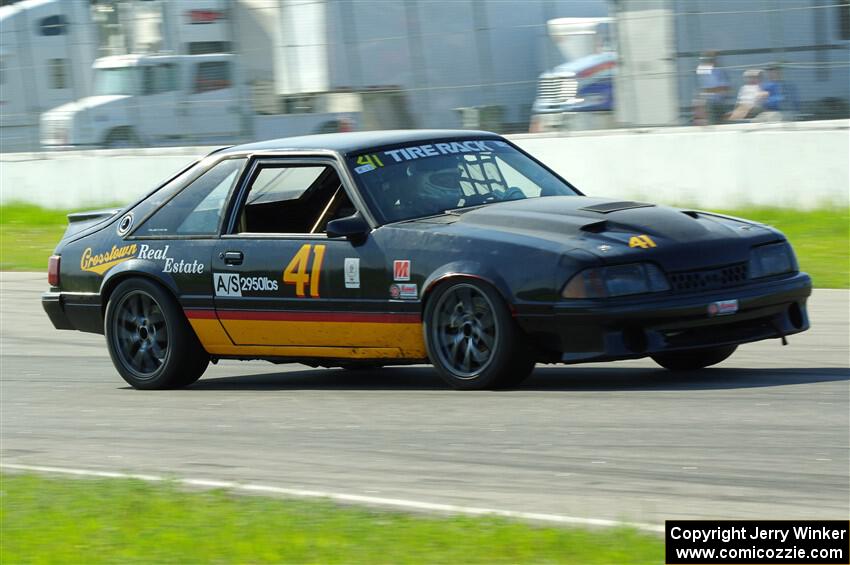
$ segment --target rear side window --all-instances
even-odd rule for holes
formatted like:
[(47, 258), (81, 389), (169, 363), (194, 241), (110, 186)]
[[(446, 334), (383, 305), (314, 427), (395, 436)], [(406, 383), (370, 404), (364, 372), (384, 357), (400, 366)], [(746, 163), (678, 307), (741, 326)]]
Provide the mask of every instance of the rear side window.
[(245, 159), (227, 159), (216, 165), (187, 186), (163, 206), (141, 225), (134, 235), (141, 236), (206, 235), (217, 235), (226, 201), (229, 194), (236, 182)]

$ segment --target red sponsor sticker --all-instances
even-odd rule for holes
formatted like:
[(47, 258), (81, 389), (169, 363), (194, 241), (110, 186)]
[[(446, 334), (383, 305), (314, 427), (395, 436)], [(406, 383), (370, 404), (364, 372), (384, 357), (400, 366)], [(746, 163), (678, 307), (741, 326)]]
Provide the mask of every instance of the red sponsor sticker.
[(393, 265), (394, 277), (394, 281), (410, 281), (411, 265), (410, 260), (395, 260)]

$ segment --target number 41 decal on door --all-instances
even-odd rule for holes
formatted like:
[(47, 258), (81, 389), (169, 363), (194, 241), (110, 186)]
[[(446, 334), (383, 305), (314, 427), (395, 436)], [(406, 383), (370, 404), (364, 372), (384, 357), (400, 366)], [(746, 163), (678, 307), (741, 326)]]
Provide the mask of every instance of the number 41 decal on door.
[[(319, 298), (319, 285), (321, 268), (326, 245), (318, 245), (304, 244), (295, 255), (284, 270), (283, 275), (283, 282), (287, 284), (294, 284), (297, 297), (305, 297), (305, 286), (309, 284), (309, 291), (312, 298)], [(312, 247), (313, 255), (312, 265), (308, 272), (308, 266)]]

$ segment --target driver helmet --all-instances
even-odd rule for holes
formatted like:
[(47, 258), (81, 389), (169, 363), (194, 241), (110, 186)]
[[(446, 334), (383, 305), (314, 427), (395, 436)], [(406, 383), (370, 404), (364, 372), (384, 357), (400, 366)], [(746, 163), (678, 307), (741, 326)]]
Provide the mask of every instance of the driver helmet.
[(440, 210), (453, 208), (458, 206), (463, 194), (460, 183), (461, 177), (456, 159), (446, 156), (439, 158), (421, 160), (411, 164), (408, 169), (408, 175), (412, 182), (414, 190), (410, 196), (429, 208), (433, 207)]

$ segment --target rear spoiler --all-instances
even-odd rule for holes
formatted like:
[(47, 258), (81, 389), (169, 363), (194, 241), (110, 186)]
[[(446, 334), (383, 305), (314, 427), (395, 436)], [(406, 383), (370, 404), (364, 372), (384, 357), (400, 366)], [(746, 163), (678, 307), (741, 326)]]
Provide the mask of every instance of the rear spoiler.
[(79, 222), (84, 222), (97, 219), (103, 219), (111, 217), (120, 212), (121, 208), (116, 208), (112, 209), (107, 209), (79, 212), (71, 213), (67, 215), (69, 224), (73, 224)]
[(123, 209), (114, 207), (113, 209), (107, 209), (79, 212), (71, 213), (67, 215), (68, 221), (68, 225), (62, 239), (66, 239), (115, 216)]

